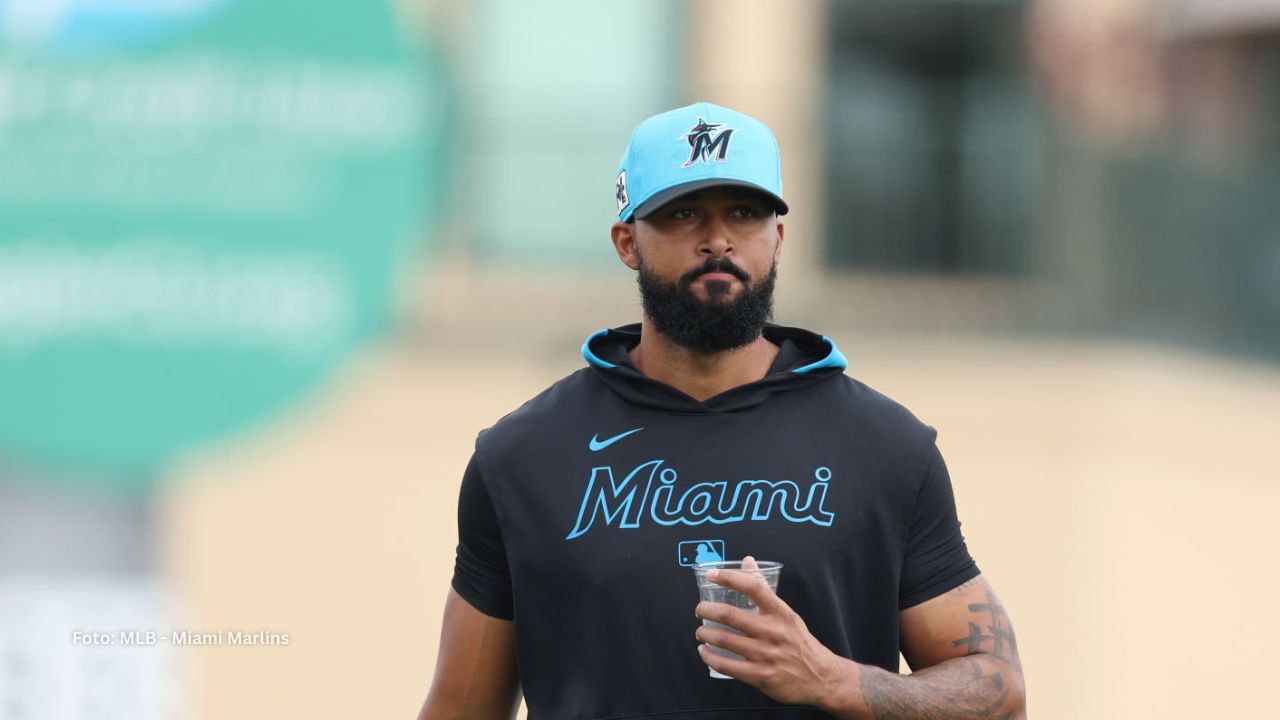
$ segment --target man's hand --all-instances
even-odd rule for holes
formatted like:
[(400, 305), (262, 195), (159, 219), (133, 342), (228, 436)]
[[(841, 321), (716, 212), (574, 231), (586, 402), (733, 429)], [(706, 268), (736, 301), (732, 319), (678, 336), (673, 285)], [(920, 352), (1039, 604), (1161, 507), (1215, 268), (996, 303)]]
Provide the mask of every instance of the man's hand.
[[(826, 648), (810, 633), (801, 617), (774, 593), (764, 578), (749, 572), (755, 565), (755, 560), (749, 555), (743, 561), (744, 572), (729, 570), (714, 570), (708, 573), (708, 579), (722, 586), (743, 592), (750, 597), (759, 611), (753, 612), (721, 603), (701, 602), (696, 609), (697, 617), (733, 627), (745, 634), (739, 635), (713, 627), (700, 627), (696, 632), (697, 639), (704, 643), (698, 649), (703, 661), (714, 670), (752, 685), (779, 702), (820, 706), (843, 686), (856, 681), (856, 668)], [(712, 651), (708, 644), (743, 655), (743, 660), (727, 658)]]
[[(719, 603), (703, 602), (697, 606), (697, 616), (741, 630), (744, 636), (705, 626), (695, 632), (700, 641), (743, 655), (743, 660), (722, 657), (702, 644), (698, 650), (704, 662), (719, 672), (752, 685), (779, 702), (813, 705), (836, 717), (857, 720), (906, 717), (933, 720), (1026, 720), (1025, 688), (1012, 625), (989, 584), (981, 575), (938, 597), (900, 613), (904, 652), (915, 673), (905, 676), (856, 663), (832, 653), (811, 635), (802, 619), (771, 590), (764, 579), (749, 572), (719, 571), (709, 580), (746, 593), (760, 610), (756, 613)], [(755, 562), (748, 556), (742, 565), (749, 570)]]

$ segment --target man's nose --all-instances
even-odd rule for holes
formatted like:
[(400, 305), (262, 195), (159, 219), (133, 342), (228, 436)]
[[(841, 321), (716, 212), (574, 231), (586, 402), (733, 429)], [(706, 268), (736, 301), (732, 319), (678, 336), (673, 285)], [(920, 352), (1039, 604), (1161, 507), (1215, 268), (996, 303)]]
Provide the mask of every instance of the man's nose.
[(700, 248), (700, 253), (719, 258), (733, 251), (733, 242), (730, 236), (728, 227), (723, 218), (711, 214), (705, 225), (705, 236)]

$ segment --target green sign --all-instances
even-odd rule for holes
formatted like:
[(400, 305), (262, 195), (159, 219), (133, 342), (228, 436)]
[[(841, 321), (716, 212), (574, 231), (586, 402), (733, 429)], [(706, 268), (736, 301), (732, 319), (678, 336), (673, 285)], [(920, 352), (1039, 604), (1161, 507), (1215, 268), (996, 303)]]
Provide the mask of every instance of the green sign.
[(438, 184), (445, 110), (439, 77), (422, 50), (404, 37), (392, 4), (374, 0), (0, 0), (0, 462), (70, 476), (137, 478), (152, 476), (178, 452), (257, 424), (304, 396), (389, 318), (394, 270), (422, 248), (428, 203)]

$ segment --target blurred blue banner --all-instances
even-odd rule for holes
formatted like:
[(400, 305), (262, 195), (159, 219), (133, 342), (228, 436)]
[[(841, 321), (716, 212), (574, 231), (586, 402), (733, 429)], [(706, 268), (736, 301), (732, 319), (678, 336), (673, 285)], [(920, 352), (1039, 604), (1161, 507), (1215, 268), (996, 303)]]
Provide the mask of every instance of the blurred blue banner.
[(351, 0), (316, 3), (286, 0), (0, 0), (0, 461), (59, 474), (104, 478), (144, 478), (184, 448), (240, 430), (299, 399), (388, 318), (393, 271), (420, 236), (438, 180), (445, 105), (438, 72), (419, 42), (404, 38), (390, 3)]

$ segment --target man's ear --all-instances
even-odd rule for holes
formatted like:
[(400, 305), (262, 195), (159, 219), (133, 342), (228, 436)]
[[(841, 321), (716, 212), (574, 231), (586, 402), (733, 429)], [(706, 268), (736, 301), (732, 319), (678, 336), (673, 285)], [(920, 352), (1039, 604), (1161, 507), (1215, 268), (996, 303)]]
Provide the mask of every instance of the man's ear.
[(785, 229), (784, 223), (779, 219), (776, 224), (777, 243), (775, 247), (774, 260), (775, 265), (780, 263), (782, 252)]
[(636, 248), (635, 221), (630, 223), (618, 221), (611, 226), (611, 238), (618, 256), (623, 264), (634, 270), (639, 270), (639, 262)]

